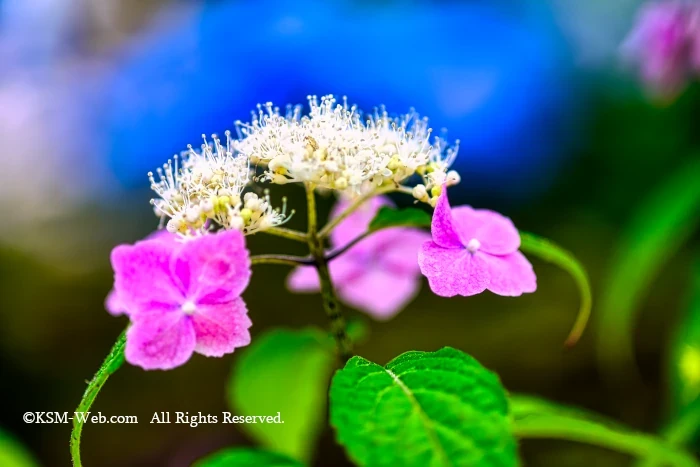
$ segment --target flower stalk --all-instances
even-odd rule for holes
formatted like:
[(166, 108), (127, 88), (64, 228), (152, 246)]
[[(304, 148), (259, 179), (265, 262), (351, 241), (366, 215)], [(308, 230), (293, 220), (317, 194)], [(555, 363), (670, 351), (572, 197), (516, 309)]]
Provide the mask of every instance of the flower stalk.
[[(88, 412), (101, 389), (103, 387), (110, 375), (114, 374), (121, 366), (124, 361), (124, 351), (126, 340), (126, 328), (118, 338), (107, 357), (90, 382), (75, 412), (83, 413)], [(73, 467), (82, 467), (80, 452), (80, 447), (82, 430), (84, 423), (84, 418), (73, 416), (73, 427), (71, 435), (70, 448), (73, 465)]]
[(318, 235), (322, 240), (328, 237), (333, 229), (369, 199), (373, 197), (397, 191), (410, 194), (412, 193), (409, 188), (392, 184), (381, 187), (362, 195), (358, 196), (348, 207), (348, 208), (337, 216), (329, 220), (325, 226), (319, 231)]
[(317, 218), (314, 188), (313, 184), (305, 184), (308, 209), (308, 243), (311, 255), (315, 261), (315, 266), (319, 276), (323, 308), (330, 321), (331, 332), (336, 342), (339, 357), (344, 364), (352, 355), (352, 344), (346, 330), (346, 322), (334, 289), (328, 268), (328, 261), (325, 255), (323, 243), (323, 239), (317, 230)]
[(695, 459), (689, 454), (666, 443), (660, 441), (651, 436), (639, 433), (618, 431), (601, 425), (592, 421), (555, 415), (534, 416), (515, 421), (513, 427), (514, 434), (521, 439), (558, 439), (597, 446), (608, 449), (642, 459), (652, 459), (664, 465), (680, 467), (694, 467), (698, 465)]
[(264, 232), (272, 235), (281, 237), (300, 242), (307, 243), (307, 235), (301, 232), (294, 230), (286, 228), (280, 227), (273, 227), (268, 229), (264, 230)]

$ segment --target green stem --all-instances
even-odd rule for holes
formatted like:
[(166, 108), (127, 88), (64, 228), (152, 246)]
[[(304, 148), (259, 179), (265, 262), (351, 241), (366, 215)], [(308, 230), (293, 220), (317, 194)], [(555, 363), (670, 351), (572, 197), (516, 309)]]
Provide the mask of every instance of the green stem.
[(398, 185), (390, 184), (392, 185), (385, 186), (357, 197), (350, 205), (347, 209), (334, 218), (328, 221), (328, 222), (320, 231), (318, 235), (321, 239), (325, 239), (336, 226), (366, 201), (370, 198), (379, 195), (394, 192), (400, 192), (410, 194), (412, 193), (409, 188)]
[(568, 272), (575, 281), (581, 295), (581, 302), (578, 314), (574, 324), (565, 342), (565, 347), (573, 347), (580, 339), (587, 325), (591, 314), (592, 300), (592, 294), (589, 280), (585, 269), (571, 253), (551, 241), (530, 233), (520, 232), (521, 242), (520, 251), (534, 255), (545, 261), (556, 265)]
[(347, 325), (337, 298), (334, 289), (325, 259), (322, 255), (316, 259), (318, 260), (316, 267), (320, 278), (321, 292), (324, 310), (330, 321), (331, 332), (336, 342), (339, 357), (344, 364), (352, 355), (352, 343), (347, 333), (346, 329)]
[[(126, 339), (126, 330), (124, 330), (119, 337), (101, 366), (90, 382), (75, 412), (82, 413), (89, 412), (91, 407), (99, 392), (111, 374), (115, 373), (121, 366), (124, 361), (124, 350)], [(70, 449), (74, 467), (81, 467), (80, 446), (82, 430), (84, 423), (81, 418), (74, 414), (73, 421), (73, 429), (71, 434)]]
[(317, 215), (315, 199), (315, 186), (312, 184), (306, 182), (305, 187), (307, 203), (308, 230), (306, 238), (310, 243), (315, 236), (316, 236), (317, 232)]
[(308, 242), (311, 255), (314, 259), (319, 278), (324, 311), (330, 320), (331, 332), (336, 342), (339, 356), (342, 362), (346, 362), (352, 355), (352, 344), (346, 330), (346, 322), (334, 289), (328, 268), (328, 262), (325, 256), (322, 237), (317, 232), (317, 219), (314, 186), (310, 184), (305, 184), (306, 190), (308, 210)]
[(251, 265), (266, 264), (275, 264), (286, 265), (294, 267), (302, 265), (312, 265), (316, 263), (313, 257), (302, 257), (287, 255), (281, 255), (267, 254), (265, 255), (255, 255), (251, 256)]
[(297, 241), (307, 243), (307, 235), (301, 232), (295, 230), (279, 227), (273, 227), (262, 231), (265, 233)]
[(651, 458), (662, 461), (664, 465), (680, 467), (698, 467), (698, 463), (690, 454), (667, 445), (651, 436), (632, 432), (620, 432), (595, 422), (559, 416), (533, 416), (514, 421), (513, 432), (518, 438), (533, 438), (540, 439), (544, 438), (565, 440), (594, 445), (641, 458)]

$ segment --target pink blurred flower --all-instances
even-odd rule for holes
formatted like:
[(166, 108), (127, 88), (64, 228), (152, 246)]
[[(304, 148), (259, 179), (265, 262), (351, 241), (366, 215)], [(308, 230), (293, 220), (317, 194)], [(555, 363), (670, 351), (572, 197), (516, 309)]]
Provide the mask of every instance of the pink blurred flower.
[[(329, 263), (330, 274), (341, 300), (352, 306), (364, 311), (379, 320), (387, 320), (395, 315), (416, 296), (420, 287), (420, 273), (417, 263), (417, 252), (420, 246), (429, 236), (426, 232), (411, 228), (391, 228), (372, 234)], [(374, 197), (341, 222), (331, 233), (331, 245), (337, 248), (344, 246), (366, 231), (371, 221), (382, 206), (390, 206), (394, 204), (386, 197)], [(317, 292), (319, 288), (318, 276), (314, 267), (305, 266), (295, 269), (290, 275), (287, 282), (289, 289), (298, 292)], [(349, 203), (344, 200), (337, 203), (331, 215), (335, 218), (348, 207)]]
[(665, 96), (672, 96), (682, 90), (689, 78), (700, 73), (700, 1), (670, 0), (647, 3), (642, 6), (633, 29), (623, 43), (622, 49), (624, 54), (639, 65), (641, 76), (653, 92)]
[[(120, 299), (118, 294), (115, 289), (112, 289), (107, 296), (105, 302), (105, 308), (111, 315), (116, 316), (124, 314), (128, 314), (128, 310), (126, 310)], [(145, 240), (155, 240), (167, 242), (171, 242), (174, 246), (178, 241), (178, 236), (163, 229), (164, 230), (158, 230), (150, 234)]]
[(476, 210), (468, 206), (460, 206), (452, 209), (447, 198), (447, 190), (445, 186), (438, 200), (432, 219), (432, 240), (423, 244), (418, 255), (418, 262), (421, 271), (428, 279), (431, 290), (439, 296), (450, 297), (457, 295), (468, 296), (478, 294), (487, 289), (496, 294), (506, 296), (516, 296), (536, 290), (536, 277), (532, 267), (523, 254), (519, 252), (520, 238), (518, 231), (509, 219), (495, 212), (487, 210)]
[(183, 364), (196, 352), (206, 356), (222, 356), (250, 343), (249, 328), (252, 324), (247, 315), (246, 305), (240, 296), (248, 284), (251, 275), (249, 254), (242, 233), (238, 231), (227, 231), (194, 238), (184, 243), (147, 239), (132, 245), (120, 245), (112, 251), (111, 260), (115, 275), (114, 290), (123, 309), (127, 310), (132, 323), (128, 331), (125, 353), (127, 361), (147, 369), (170, 369)]

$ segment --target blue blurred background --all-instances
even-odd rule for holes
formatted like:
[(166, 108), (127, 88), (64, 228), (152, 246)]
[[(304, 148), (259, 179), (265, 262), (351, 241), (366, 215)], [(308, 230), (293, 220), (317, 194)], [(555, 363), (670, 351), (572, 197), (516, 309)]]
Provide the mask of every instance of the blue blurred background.
[[(647, 98), (630, 74), (618, 65), (618, 46), (632, 22), (638, 1), (580, 2), (574, 0), (512, 1), (278, 1), (0, 0), (0, 320), (1, 427), (23, 441), (45, 465), (66, 466), (69, 426), (28, 426), (19, 420), (25, 410), (72, 410), (82, 390), (82, 381), (92, 374), (123, 323), (106, 315), (101, 304), (112, 283), (108, 255), (113, 245), (136, 240), (155, 228), (146, 173), (206, 134), (232, 129), (234, 120), (247, 119), (258, 102), (304, 103), (307, 94), (343, 94), (367, 112), (384, 103), (390, 112), (403, 113), (412, 107), (462, 145), (455, 167), (463, 177), (454, 199), (504, 211), (526, 230), (547, 234), (577, 254), (590, 270), (594, 285), (601, 283), (612, 246), (641, 193), (696, 153), (699, 141), (690, 116), (698, 110), (699, 94), (693, 86), (675, 102), (662, 107)], [(427, 350), (450, 344), (468, 351), (501, 374), (509, 389), (534, 392), (601, 410), (642, 428), (654, 429), (660, 418), (660, 395), (658, 371), (664, 321), (651, 311), (640, 339), (651, 392), (635, 392), (623, 414), (614, 396), (601, 393), (589, 336), (573, 353), (561, 354), (560, 347), (577, 305), (575, 288), (557, 270), (541, 267), (539, 293), (516, 302), (488, 296), (446, 302), (425, 293), (392, 323), (372, 325), (373, 336), (360, 353), (381, 362), (412, 348)], [(90, 426), (85, 435), (86, 465), (180, 466), (219, 446), (249, 443), (242, 434), (213, 427), (153, 427), (143, 423), (136, 427)], [(158, 410), (224, 410), (223, 383), (233, 360), (199, 360), (166, 375), (126, 368), (100, 397), (101, 410), (118, 414), (149, 413)], [(257, 332), (274, 325), (324, 324), (313, 297), (294, 297), (283, 290), (284, 270), (262, 269), (246, 295)], [(530, 465), (579, 465), (583, 458), (597, 465), (619, 465), (620, 458), (593, 450), (548, 445), (525, 449)], [(683, 283), (689, 259), (677, 258), (655, 296), (656, 307), (672, 309), (679, 299), (673, 284)], [(317, 465), (338, 465), (344, 457), (328, 431), (323, 441)], [(252, 249), (294, 252), (294, 245), (264, 238), (252, 238)], [(291, 203), (300, 195), (290, 188)]]

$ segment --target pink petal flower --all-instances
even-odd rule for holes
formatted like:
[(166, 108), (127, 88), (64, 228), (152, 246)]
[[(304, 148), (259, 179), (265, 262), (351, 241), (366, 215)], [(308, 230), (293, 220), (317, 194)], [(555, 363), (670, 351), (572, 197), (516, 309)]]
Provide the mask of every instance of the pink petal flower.
[[(523, 255), (517, 251), (520, 244), (520, 238), (517, 230), (509, 219), (495, 212), (486, 210), (476, 210), (467, 206), (450, 209), (446, 190), (443, 186), (443, 191), (437, 203), (432, 225), (433, 240), (424, 243), (419, 251), (418, 262), (421, 272), (428, 278), (431, 289), (435, 294), (446, 297), (451, 297), (456, 295), (469, 296), (480, 293), (487, 289), (497, 294), (507, 296), (516, 296), (529, 292), (534, 292), (536, 288), (536, 277), (531, 265)], [(460, 242), (456, 247), (455, 238)]]
[[(383, 196), (375, 196), (366, 201), (347, 217), (332, 231), (330, 236), (331, 244), (336, 247), (340, 247), (347, 244), (366, 231), (369, 225), (381, 207), (392, 207), (396, 205), (387, 197)], [(352, 200), (345, 198), (341, 198), (334, 206), (330, 215), (331, 218), (336, 218), (350, 206)]]
[(128, 311), (131, 315), (159, 308), (171, 308), (179, 306), (184, 300), (183, 292), (174, 281), (170, 273), (170, 263), (173, 249), (170, 245), (154, 240), (145, 240), (132, 245), (120, 245), (112, 251), (111, 260), (115, 275), (115, 289), (119, 295), (123, 308)]
[(362, 274), (357, 275), (354, 279), (342, 284), (338, 291), (342, 300), (351, 306), (365, 311), (377, 320), (388, 320), (394, 316), (417, 296), (420, 286), (420, 278), (414, 275), (398, 275), (386, 270), (377, 268), (366, 271)]
[(229, 302), (240, 295), (247, 286), (251, 275), (249, 254), (246, 248), (243, 234), (238, 231), (232, 230), (218, 233), (214, 235), (207, 235), (184, 243), (177, 253), (172, 263), (172, 270), (180, 285), (189, 299), (198, 303), (208, 303), (213, 304)]
[[(421, 244), (431, 237), (425, 232), (410, 228), (391, 228), (373, 234), (330, 262), (329, 271), (339, 297), (343, 302), (362, 310), (379, 320), (385, 320), (391, 318), (416, 296), (420, 286), (417, 252)], [(335, 248), (342, 247), (366, 231), (371, 221), (381, 207), (394, 205), (387, 197), (374, 197), (339, 224), (331, 235), (331, 243)], [(297, 267), (288, 277), (287, 284), (289, 289), (298, 292), (317, 292), (319, 288), (319, 280), (315, 267)], [(338, 215), (350, 204), (346, 201), (340, 201), (333, 211), (333, 217)]]
[(381, 263), (383, 269), (393, 272), (396, 275), (406, 275), (418, 278), (420, 277), (420, 272), (417, 261), (418, 251), (422, 244), (427, 240), (431, 238), (429, 233), (419, 229), (403, 228), (394, 228), (377, 232), (370, 237), (373, 241), (373, 250), (369, 260)]
[(431, 225), (431, 229), (433, 241), (442, 248), (462, 248), (462, 242), (454, 224), (449, 202), (446, 193), (446, 188), (443, 187), (443, 191), (436, 204), (433, 215)]
[(418, 263), (421, 271), (428, 279), (431, 290), (437, 295), (445, 297), (450, 297), (458, 295), (469, 296), (481, 293), (488, 287), (490, 276), (488, 266), (481, 255), (473, 255), (465, 249), (451, 249), (443, 248), (433, 241), (429, 241), (424, 243), (418, 254)]
[[(301, 293), (314, 293), (320, 291), (320, 286), (318, 274), (314, 266), (301, 266), (294, 269), (287, 277), (286, 284), (289, 290)], [(338, 263), (337, 261), (333, 261), (330, 265)], [(335, 283), (338, 280), (333, 279)], [(331, 272), (331, 277), (334, 277)]]
[(127, 334), (126, 357), (129, 362), (147, 369), (170, 369), (185, 363), (195, 351), (207, 356), (221, 356), (249, 343), (251, 338), (248, 330), (251, 325), (245, 304), (240, 297), (251, 276), (249, 253), (245, 247), (243, 233), (236, 231), (230, 231), (193, 238), (184, 243), (156, 238), (114, 248), (112, 261), (115, 272), (115, 286), (107, 309), (128, 311), (132, 324)]
[(519, 296), (525, 293), (534, 293), (537, 287), (536, 278), (532, 266), (522, 253), (518, 252), (503, 256), (499, 256), (484, 254), (477, 252), (478, 257), (482, 255), (488, 266), (490, 280), (487, 288), (494, 293), (504, 296)]
[(184, 364), (190, 358), (195, 348), (196, 340), (195, 330), (192, 321), (186, 316), (177, 312), (156, 314), (152, 313), (142, 316), (134, 321), (127, 332), (127, 339), (125, 351), (126, 360), (133, 365), (137, 365), (147, 370), (155, 369), (168, 370)]
[(223, 304), (201, 304), (197, 306), (197, 310), (191, 317), (196, 337), (196, 344), (195, 351), (203, 355), (213, 357), (219, 357), (232, 352), (236, 348), (248, 345), (252, 339), (248, 330), (252, 324), (247, 314), (247, 308), (242, 298), (238, 298), (229, 303)]
[[(331, 261), (328, 265), (329, 271), (334, 287), (339, 291), (346, 282), (363, 273), (364, 267), (362, 263), (355, 261), (349, 261), (349, 253), (352, 249), (339, 257)], [(301, 266), (294, 269), (287, 277), (287, 286), (290, 290), (301, 293), (314, 293), (320, 291), (320, 283), (317, 271), (314, 266)]]
[(122, 303), (116, 290), (112, 289), (109, 293), (105, 301), (105, 308), (110, 314), (114, 316), (118, 316), (126, 313), (126, 310)]
[[(350, 250), (341, 256), (333, 260), (329, 265), (329, 272), (340, 299), (349, 305), (362, 310), (379, 320), (387, 320), (394, 316), (408, 303), (415, 298), (420, 287), (419, 277), (414, 273), (403, 273), (389, 267), (374, 267), (370, 264), (359, 261), (353, 257)], [(301, 293), (318, 292), (320, 288), (318, 274), (314, 266), (305, 266), (296, 268), (288, 277), (287, 284), (289, 289)], [(417, 251), (413, 248), (412, 260), (413, 268), (417, 270), (417, 265), (416, 261)]]
[[(109, 293), (105, 301), (105, 307), (108, 312), (114, 316), (117, 316), (123, 314), (128, 314), (128, 311), (122, 302), (116, 290), (112, 289)], [(149, 235), (145, 240), (155, 240), (167, 243), (174, 248), (179, 245), (178, 236), (170, 233), (165, 230), (157, 230)]]
[(458, 206), (451, 211), (460, 238), (463, 246), (467, 246), (472, 239), (479, 239), (480, 245), (480, 251), (496, 255), (505, 255), (517, 251), (520, 245), (520, 234), (510, 219), (490, 210), (476, 210), (468, 206)]

